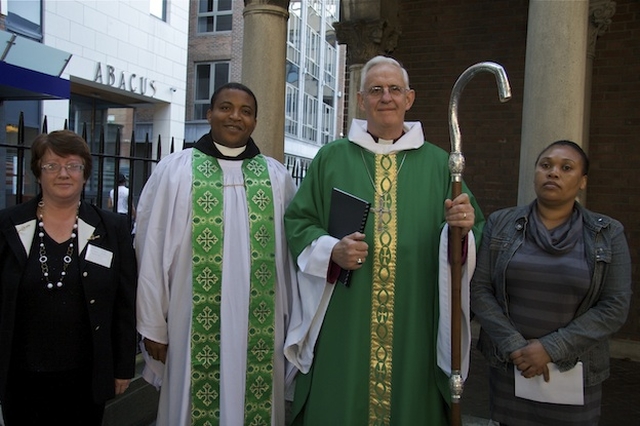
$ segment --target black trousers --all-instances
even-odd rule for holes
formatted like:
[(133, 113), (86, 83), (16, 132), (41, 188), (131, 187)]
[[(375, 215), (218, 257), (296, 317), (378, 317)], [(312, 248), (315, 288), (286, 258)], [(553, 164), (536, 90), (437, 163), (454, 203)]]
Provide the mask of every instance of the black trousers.
[(57, 424), (73, 426), (102, 426), (105, 403), (95, 403), (92, 396), (91, 379), (90, 371), (82, 369), (68, 371), (56, 372), (45, 372), (13, 371), (9, 374), (5, 398), (2, 402), (2, 409), (5, 426), (36, 426), (50, 424)]

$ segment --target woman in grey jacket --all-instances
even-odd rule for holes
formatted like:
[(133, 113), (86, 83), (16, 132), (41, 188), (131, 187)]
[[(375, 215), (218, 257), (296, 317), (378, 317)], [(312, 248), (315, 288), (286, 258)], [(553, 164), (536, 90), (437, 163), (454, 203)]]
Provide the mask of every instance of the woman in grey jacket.
[[(597, 425), (600, 416), (601, 384), (609, 375), (609, 355), (608, 338), (624, 324), (628, 313), (631, 290), (631, 265), (629, 251), (621, 222), (587, 210), (576, 201), (577, 192), (585, 189), (589, 164), (587, 156), (577, 144), (569, 141), (557, 141), (548, 146), (536, 160), (534, 182), (537, 197), (531, 204), (497, 211), (490, 216), (485, 227), (475, 272), (471, 286), (471, 307), (481, 326), (479, 348), (490, 363), (490, 407), (492, 419), (503, 425)], [(575, 392), (564, 392), (560, 397), (547, 394), (561, 382), (573, 384)], [(536, 390), (544, 395), (531, 394)]]

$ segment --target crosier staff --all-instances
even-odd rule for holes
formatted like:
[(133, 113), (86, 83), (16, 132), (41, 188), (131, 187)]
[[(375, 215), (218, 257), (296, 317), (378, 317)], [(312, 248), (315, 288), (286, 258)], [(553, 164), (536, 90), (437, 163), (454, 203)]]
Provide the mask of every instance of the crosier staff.
[[(451, 227), (451, 234), (449, 239), (451, 258), (451, 375), (449, 381), (452, 403), (451, 426), (461, 426), (460, 400), (463, 392), (464, 380), (461, 373), (461, 283), (462, 276), (461, 247), (461, 227)], [(478, 73), (488, 71), (494, 74), (497, 82), (500, 101), (505, 102), (511, 98), (511, 91), (508, 79), (504, 68), (496, 63), (488, 62), (481, 62), (467, 68), (459, 77), (453, 86), (449, 106), (449, 124), (451, 147), (451, 152), (449, 158), (449, 167), (452, 184), (451, 200), (461, 194), (462, 186), (462, 174), (464, 170), (465, 162), (461, 149), (461, 138), (458, 120), (458, 108), (460, 95), (468, 82)]]

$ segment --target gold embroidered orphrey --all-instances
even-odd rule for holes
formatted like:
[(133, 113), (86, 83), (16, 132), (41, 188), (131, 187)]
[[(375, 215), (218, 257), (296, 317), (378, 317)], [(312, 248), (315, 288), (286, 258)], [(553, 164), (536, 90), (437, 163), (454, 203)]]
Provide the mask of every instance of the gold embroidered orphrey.
[(389, 425), (391, 412), (392, 356), (396, 262), (397, 226), (396, 204), (397, 196), (397, 175), (403, 164), (405, 156), (398, 168), (396, 155), (383, 155), (375, 154), (375, 183), (370, 177), (378, 198), (374, 212), (379, 226), (375, 227), (374, 242), (371, 325), (370, 371), (369, 390), (369, 425)]
[[(364, 166), (377, 198), (371, 211), (376, 215), (377, 232), (382, 232), (388, 219), (386, 219), (391, 212), (390, 210), (384, 207), (385, 206), (384, 193), (379, 183), (375, 183), (369, 171), (364, 155), (364, 150), (361, 148), (361, 155)], [(385, 175), (387, 180), (395, 184), (396, 179), (404, 164), (407, 155), (405, 152), (399, 166), (394, 168), (394, 173)], [(377, 158), (375, 154), (373, 158)]]

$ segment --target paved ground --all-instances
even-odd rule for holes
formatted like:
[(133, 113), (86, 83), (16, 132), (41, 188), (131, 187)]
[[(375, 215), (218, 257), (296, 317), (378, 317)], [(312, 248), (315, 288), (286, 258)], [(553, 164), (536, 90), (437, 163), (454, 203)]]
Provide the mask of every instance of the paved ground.
[[(640, 362), (623, 359), (612, 358), (611, 363), (611, 376), (603, 385), (602, 417), (599, 426), (640, 426)], [(470, 375), (466, 382), (461, 402), (462, 417), (464, 426), (489, 426), (489, 409), (487, 365), (479, 351), (473, 347), (471, 354), (471, 360)], [(2, 420), (0, 414), (0, 426), (2, 426)]]
[[(603, 385), (602, 417), (599, 426), (640, 426), (640, 362), (613, 358), (611, 362), (611, 376)], [(489, 407), (487, 365), (483, 357), (478, 350), (473, 347), (471, 355), (470, 377), (466, 381), (461, 403), (463, 426), (489, 426)]]
[[(613, 359), (611, 361), (611, 376), (603, 385), (602, 413), (600, 426), (640, 426), (640, 362), (636, 362), (625, 359)], [(483, 357), (478, 350), (474, 348), (471, 355), (470, 375), (466, 382), (461, 401), (461, 409), (463, 416), (463, 425), (468, 426), (488, 425), (489, 407), (487, 365)]]

